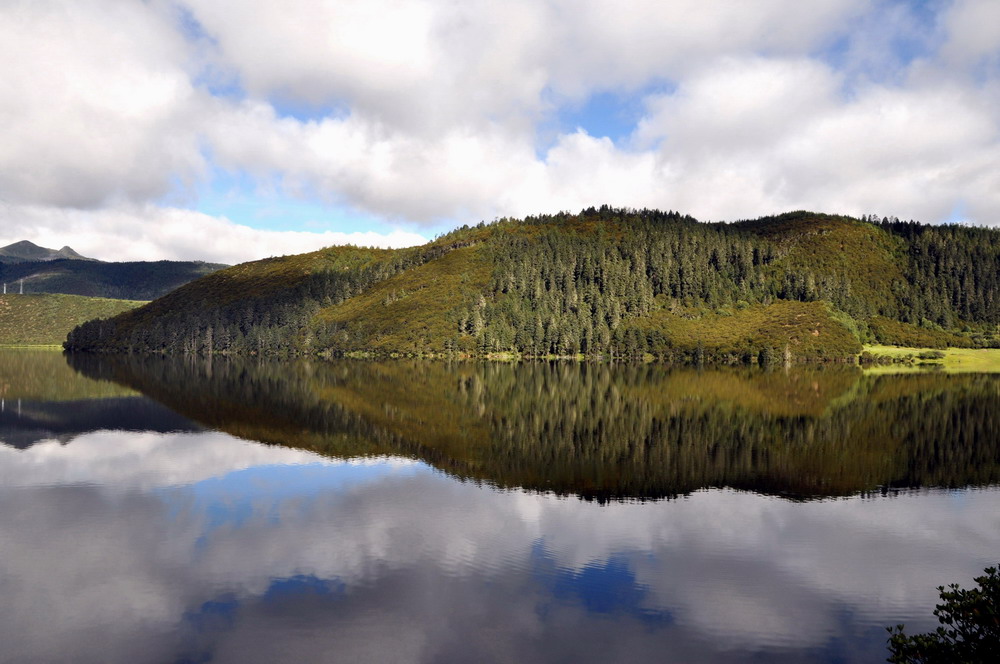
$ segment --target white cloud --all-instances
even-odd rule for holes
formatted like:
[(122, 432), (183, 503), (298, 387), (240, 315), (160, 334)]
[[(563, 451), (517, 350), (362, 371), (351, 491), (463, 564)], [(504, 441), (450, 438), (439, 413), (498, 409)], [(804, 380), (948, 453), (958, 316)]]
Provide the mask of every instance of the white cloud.
[[(976, 201), (965, 208), (979, 222), (990, 222), (1000, 210), (995, 180), (998, 165), (997, 116), (989, 96), (950, 79), (901, 86), (846, 79), (880, 60), (897, 67), (885, 48), (853, 45), (854, 70), (841, 72), (809, 55), (825, 39), (851, 27), (860, 7), (852, 3), (830, 3), (818, 13), (799, 13), (778, 2), (755, 8), (722, 4), (700, 11), (680, 3), (620, 7), (611, 15), (588, 3), (569, 13), (554, 4), (499, 10), (495, 6), (456, 10), (461, 17), (472, 11), (479, 20), (454, 21), (437, 49), (450, 55), (431, 68), (415, 66), (400, 73), (401, 85), (387, 88), (379, 104), (358, 103), (349, 116), (307, 123), (277, 116), (268, 104), (254, 101), (220, 117), (220, 134), (212, 140), (221, 161), (232, 168), (252, 163), (262, 172), (283, 174), (294, 186), (333, 193), (350, 203), (389, 217), (417, 221), (487, 218), (574, 209), (599, 203), (679, 209), (702, 218), (731, 219), (801, 208), (858, 214), (877, 212), (934, 221), (946, 218), (958, 201)], [(578, 132), (559, 136), (544, 154), (536, 154), (533, 133), (523, 130), (524, 113), (536, 118), (555, 98), (583, 97), (597, 90), (635, 87), (656, 77), (676, 77), (676, 92), (652, 95), (632, 141), (619, 145)], [(480, 52), (469, 43), (492, 44), (484, 30), (518, 20), (519, 24), (504, 49), (503, 69), (485, 74), (473, 71)], [(920, 30), (901, 7), (887, 6), (880, 15), (898, 17), (901, 34), (909, 39)], [(255, 80), (256, 61), (242, 60), (231, 50), (233, 67)], [(324, 58), (331, 72), (340, 68), (338, 51), (317, 50), (312, 57)], [(332, 100), (353, 94), (331, 78), (323, 88)], [(366, 64), (378, 70), (382, 60), (362, 60), (351, 74), (363, 78)], [(392, 113), (407, 106), (407, 122), (397, 122)], [(417, 23), (430, 30), (445, 19), (428, 19)], [(502, 90), (515, 105), (495, 103)], [(411, 83), (426, 92), (413, 100)], [(235, 30), (215, 22), (222, 35)]]
[(995, 67), (1000, 66), (1000, 4), (990, 0), (957, 0), (945, 19), (945, 24), (949, 39), (942, 49), (945, 57), (954, 59), (964, 64), (980, 64), (984, 59)]
[(152, 490), (188, 485), (252, 468), (284, 466), (377, 466), (384, 469), (404, 469), (415, 465), (415, 461), (394, 457), (380, 457), (334, 460), (309, 451), (242, 440), (221, 432), (169, 433), (100, 430), (82, 434), (65, 444), (55, 440), (38, 442), (23, 450), (0, 443), (0, 486), (19, 488), (75, 485), (114, 486), (118, 490)]
[(513, 140), (496, 126), (474, 133), (459, 127), (430, 138), (409, 134), (354, 115), (343, 119), (328, 118), (317, 122), (301, 122), (288, 118), (278, 118), (269, 105), (249, 102), (234, 108), (220, 108), (209, 134), (217, 161), (225, 168), (247, 168), (261, 176), (279, 173), (286, 189), (315, 191), (334, 200), (341, 199), (388, 217), (420, 222), (449, 217), (487, 217), (495, 208), (494, 201), (518, 178), (525, 177), (538, 167), (530, 142)]
[(411, 246), (427, 242), (422, 235), (399, 229), (386, 233), (370, 232), (315, 232), (259, 230), (195, 211), (148, 205), (122, 205), (95, 210), (32, 206), (0, 206), (0, 246), (26, 239), (41, 246), (56, 248), (67, 245), (85, 256), (111, 261), (144, 260), (199, 260), (232, 264), (268, 257), (309, 252), (333, 245), (353, 244), (359, 246), (398, 247)]
[(849, 97), (842, 92), (842, 78), (829, 67), (807, 59), (781, 60), (759, 58), (718, 63), (689, 78), (675, 94), (650, 97), (648, 113), (635, 136), (642, 146), (657, 143), (658, 156), (674, 176), (664, 181), (678, 208), (703, 218), (734, 219), (798, 208), (855, 214), (874, 212), (931, 221), (945, 219), (959, 198), (974, 199), (979, 222), (993, 221), (1000, 210), (1000, 192), (995, 175), (1000, 167), (1000, 130), (995, 109), (980, 94), (947, 81), (905, 90), (873, 84), (858, 87)]
[(187, 56), (184, 42), (167, 21), (167, 15), (150, 4), (97, 0), (90, 2), (5, 2), (0, 9), (0, 113), (5, 138), (0, 144), (0, 198), (9, 203), (39, 203), (71, 207), (99, 207), (114, 199), (149, 200), (166, 194), (174, 183), (198, 176), (204, 167), (196, 139), (198, 96), (183, 65)]
[[(123, 258), (256, 256), (310, 246), (312, 235), (266, 235), (163, 206), (163, 200), (197, 202), (219, 168), (278, 185), (277, 195), (310, 200), (395, 223), (450, 223), (562, 210), (603, 203), (678, 209), (703, 218), (728, 219), (801, 208), (850, 213), (878, 212), (937, 222), (961, 202), (973, 221), (992, 224), (999, 219), (1000, 46), (996, 2), (965, 0), (930, 8), (939, 13), (928, 20), (904, 3), (853, 0), (734, 2), (571, 1), (337, 0), (275, 4), (261, 0), (157, 0), (146, 3), (44, 1), (4, 3), (0, 10), (0, 116), (6, 132), (0, 148), (0, 201), (44, 226), (50, 245), (78, 245), (111, 247)], [(614, 143), (569, 127), (551, 132), (561, 109), (606, 90), (629, 98), (649, 94), (634, 136)], [(390, 244), (415, 241), (396, 235), (356, 241)], [(224, 233), (182, 237), (200, 223)], [(25, 237), (5, 227), (0, 233), (12, 242)], [(306, 109), (314, 119), (299, 119), (288, 108)]]
[(808, 4), (777, 0), (749, 4), (726, 1), (685, 0), (667, 3), (631, 0), (611, 4), (598, 0), (517, 0), (501, 3), (484, 0), (465, 2), (417, 0), (332, 0), (288, 2), (278, 6), (263, 0), (186, 0), (193, 14), (217, 40), (222, 56), (254, 95), (288, 95), (315, 102), (348, 102), (362, 114), (398, 127), (443, 129), (455, 123), (480, 125), (487, 121), (509, 121), (541, 111), (548, 103), (544, 94), (580, 98), (597, 89), (637, 88), (652, 78), (673, 78), (714, 54), (761, 50), (776, 52), (811, 50), (830, 33), (841, 31), (864, 4), (856, 0), (825, 0)]

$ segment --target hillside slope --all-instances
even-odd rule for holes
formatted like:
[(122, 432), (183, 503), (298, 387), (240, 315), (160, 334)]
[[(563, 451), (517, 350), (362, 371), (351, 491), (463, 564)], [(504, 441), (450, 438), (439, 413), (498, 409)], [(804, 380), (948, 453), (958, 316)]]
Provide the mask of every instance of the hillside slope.
[(919, 227), (800, 212), (732, 224), (705, 224), (673, 212), (620, 210), (604, 207), (575, 215), (561, 214), (461, 228), (421, 247), (393, 251), (343, 247), (240, 265), (211, 274), (135, 311), (79, 327), (66, 342), (70, 350), (105, 352), (325, 353), (512, 353), (530, 356), (609, 355), (632, 358), (651, 353), (662, 358), (737, 361), (795, 358), (808, 360), (846, 358), (860, 351), (860, 341), (894, 342), (894, 338), (920, 335), (946, 343), (995, 345), (1000, 324), (1000, 233), (975, 229)]
[(85, 297), (61, 294), (15, 295), (0, 295), (0, 345), (58, 345), (64, 341), (68, 333), (78, 325), (91, 319), (114, 316), (145, 303), (134, 301)]

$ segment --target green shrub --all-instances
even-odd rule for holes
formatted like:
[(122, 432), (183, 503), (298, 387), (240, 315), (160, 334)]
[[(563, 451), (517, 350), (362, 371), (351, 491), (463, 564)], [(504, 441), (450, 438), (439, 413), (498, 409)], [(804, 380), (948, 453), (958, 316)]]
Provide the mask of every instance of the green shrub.
[(947, 590), (942, 586), (938, 587), (942, 601), (933, 612), (941, 624), (935, 631), (911, 636), (905, 634), (903, 625), (887, 628), (890, 634), (888, 645), (891, 652), (888, 661), (894, 664), (939, 664), (960, 662), (966, 664), (995, 663), (1000, 652), (1000, 577), (995, 566), (985, 569), (985, 574), (974, 579), (978, 586), (971, 589), (962, 589), (956, 584), (951, 584)]

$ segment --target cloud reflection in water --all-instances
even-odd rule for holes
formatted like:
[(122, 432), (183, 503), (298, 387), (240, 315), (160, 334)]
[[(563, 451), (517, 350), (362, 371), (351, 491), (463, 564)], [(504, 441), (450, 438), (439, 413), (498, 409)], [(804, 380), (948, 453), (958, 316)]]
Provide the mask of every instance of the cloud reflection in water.
[(893, 498), (827, 500), (802, 503), (728, 490), (701, 490), (679, 500), (605, 505), (536, 493), (500, 491), (453, 479), (423, 464), (394, 457), (340, 462), (302, 451), (251, 443), (220, 433), (149, 434), (99, 432), (80, 436), (69, 444), (43, 443), (21, 450), (0, 446), (0, 635), (5, 661), (102, 662), (179, 661), (552, 661), (576, 660), (747, 661), (764, 652), (771, 661), (881, 659), (885, 625), (902, 619), (915, 627), (927, 626), (938, 584), (972, 578), (1000, 549), (1000, 490), (910, 492)]

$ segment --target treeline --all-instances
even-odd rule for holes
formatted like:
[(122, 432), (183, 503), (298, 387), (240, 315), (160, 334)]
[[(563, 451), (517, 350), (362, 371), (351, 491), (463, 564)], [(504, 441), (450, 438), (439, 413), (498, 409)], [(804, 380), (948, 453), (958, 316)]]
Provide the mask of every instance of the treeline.
[[(892, 342), (895, 331), (912, 339), (916, 330), (959, 333), (968, 345), (996, 345), (1000, 326), (1000, 234), (991, 230), (862, 220), (800, 212), (733, 224), (705, 224), (672, 211), (618, 209), (604, 206), (573, 215), (565, 213), (462, 227), (423, 247), (384, 252), (350, 248), (284, 258), (243, 265), (211, 275), (131, 314), (85, 324), (71, 333), (65, 346), (74, 351), (255, 354), (438, 353), (637, 357), (648, 354), (670, 359), (778, 362), (809, 346), (808, 357), (828, 359), (857, 352), (856, 341)], [(425, 303), (419, 312), (396, 304), (428, 285), (413, 277), (415, 269), (462, 247), (474, 247), (476, 259), (488, 266), (481, 281), (459, 268), (439, 275), (440, 284), (450, 295)], [(767, 339), (743, 333), (777, 310), (770, 306), (779, 302), (825, 302), (831, 306), (798, 311), (796, 317), (812, 317), (810, 334), (821, 338), (806, 345), (793, 325), (773, 325)], [(724, 348), (682, 341), (687, 321), (711, 318), (715, 324), (732, 328)], [(339, 315), (345, 302), (382, 284), (391, 284), (377, 304), (381, 328), (364, 323), (375, 311)], [(856, 338), (845, 345), (843, 331)], [(874, 324), (882, 319), (899, 325)]]
[(1000, 233), (992, 229), (954, 225), (930, 226), (913, 222), (885, 219), (879, 223), (882, 228), (904, 239), (907, 247), (907, 282), (896, 290), (896, 296), (901, 304), (900, 320), (917, 324), (929, 322), (945, 328), (959, 327), (969, 323), (1000, 325)]

